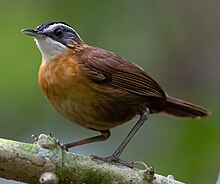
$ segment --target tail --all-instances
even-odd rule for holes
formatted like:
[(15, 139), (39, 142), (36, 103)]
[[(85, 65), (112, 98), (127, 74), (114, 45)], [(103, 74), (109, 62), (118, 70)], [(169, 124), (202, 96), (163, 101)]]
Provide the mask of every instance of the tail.
[(165, 107), (162, 111), (168, 114), (179, 117), (187, 117), (196, 118), (209, 115), (211, 113), (205, 109), (201, 107), (185, 101), (178, 99), (173, 97), (167, 96), (166, 103), (166, 109)]

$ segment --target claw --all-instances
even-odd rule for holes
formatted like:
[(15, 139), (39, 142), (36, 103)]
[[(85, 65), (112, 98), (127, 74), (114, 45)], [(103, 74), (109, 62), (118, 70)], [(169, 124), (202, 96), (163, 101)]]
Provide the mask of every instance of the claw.
[(62, 150), (69, 151), (67, 146), (68, 145), (64, 143), (60, 143), (60, 146)]
[(112, 155), (107, 157), (101, 158), (103, 157), (99, 157), (95, 155), (90, 155), (91, 158), (94, 159), (103, 161), (109, 163), (114, 163), (122, 165), (127, 167), (132, 168), (136, 165), (138, 164), (135, 162), (128, 162), (120, 159), (116, 156)]
[(38, 140), (38, 136), (34, 134), (30, 136), (32, 137), (30, 138), (34, 138), (35, 144)]

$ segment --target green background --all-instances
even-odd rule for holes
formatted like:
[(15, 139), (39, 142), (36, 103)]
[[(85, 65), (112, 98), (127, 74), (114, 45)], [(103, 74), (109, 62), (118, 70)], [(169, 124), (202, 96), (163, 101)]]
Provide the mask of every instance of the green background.
[[(94, 135), (98, 133), (77, 126), (60, 116), (49, 103), (39, 88), (37, 82), (37, 75), (41, 59), (41, 55), (34, 43), (33, 39), (22, 34), (20, 30), (24, 28), (33, 28), (47, 21), (65, 21), (75, 28), (85, 42), (89, 44), (110, 50), (127, 59), (139, 65), (161, 85), (169, 94), (195, 103), (204, 106), (212, 112), (211, 116), (198, 120), (193, 120), (172, 118), (160, 114), (152, 115), (148, 121), (142, 128), (131, 142), (123, 153), (122, 159), (130, 161), (141, 160), (150, 166), (155, 166), (157, 173), (164, 175), (172, 174), (177, 179), (189, 183), (215, 183), (220, 169), (220, 126), (219, 119), (220, 93), (219, 76), (220, 68), (220, 14), (219, 10), (220, 0), (186, 0), (182, 1), (168, 0), (159, 0), (155, 1), (145, 0), (124, 0), (118, 1), (114, 0), (108, 1), (98, 0), (58, 1), (46, 0), (36, 1), (24, 0), (16, 1), (0, 0), (0, 42), (0, 137), (22, 141), (33, 142), (31, 135), (50, 132), (62, 142), (76, 140)], [(87, 145), (70, 150), (85, 155), (95, 154), (101, 156), (109, 156), (120, 143), (137, 119), (138, 117), (128, 123), (113, 129), (111, 138), (106, 142)], [(0, 183), (13, 183), (12, 181), (0, 180)]]

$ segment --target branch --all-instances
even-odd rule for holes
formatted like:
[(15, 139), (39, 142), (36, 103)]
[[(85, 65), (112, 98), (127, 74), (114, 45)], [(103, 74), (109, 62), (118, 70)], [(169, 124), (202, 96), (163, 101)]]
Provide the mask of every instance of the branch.
[(165, 177), (154, 173), (153, 168), (148, 168), (145, 170), (133, 169), (118, 165), (105, 163), (105, 162), (94, 160), (89, 157), (63, 151), (60, 147), (57, 140), (51, 136), (41, 134), (34, 144), (24, 143), (0, 138), (0, 177), (11, 180), (21, 181), (26, 183), (39, 184), (109, 184), (173, 184), (184, 184), (175, 180), (174, 180), (172, 176)]

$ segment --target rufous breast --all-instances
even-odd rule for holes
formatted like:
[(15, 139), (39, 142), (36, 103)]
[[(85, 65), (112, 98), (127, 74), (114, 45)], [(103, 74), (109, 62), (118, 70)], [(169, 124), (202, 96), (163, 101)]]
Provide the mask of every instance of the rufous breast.
[(76, 59), (71, 55), (67, 54), (63, 56), (55, 58), (51, 61), (42, 61), (39, 72), (38, 78), (38, 82), (41, 88), (48, 98), (54, 107), (64, 116), (75, 123), (88, 128), (96, 128), (92, 126), (91, 127), (87, 127), (90, 126), (88, 122), (93, 122), (97, 121), (96, 115), (96, 112), (93, 112), (94, 106), (98, 103), (95, 101), (96, 97), (95, 98), (96, 93), (91, 89), (88, 79), (82, 74)]

